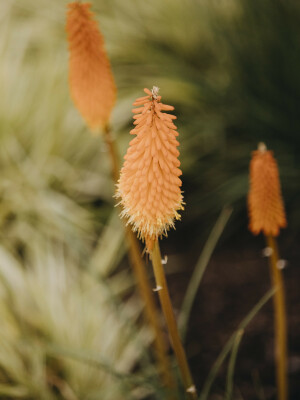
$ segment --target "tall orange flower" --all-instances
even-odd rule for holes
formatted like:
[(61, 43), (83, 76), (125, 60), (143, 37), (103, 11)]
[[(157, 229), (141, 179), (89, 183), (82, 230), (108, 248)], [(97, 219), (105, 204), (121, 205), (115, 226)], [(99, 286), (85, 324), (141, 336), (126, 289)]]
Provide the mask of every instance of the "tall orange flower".
[(267, 236), (278, 236), (280, 229), (286, 227), (287, 223), (285, 213), (281, 192), (279, 177), (278, 167), (272, 151), (268, 151), (263, 143), (259, 143), (258, 150), (252, 153), (252, 158), (250, 164), (250, 188), (248, 198), (249, 219), (250, 218), (249, 228), (253, 234), (257, 234), (261, 231)]
[(86, 3), (72, 2), (68, 6), (66, 29), (68, 38), (70, 55), (69, 62), (69, 82), (71, 95), (76, 106), (89, 126), (93, 131), (97, 131), (108, 123), (112, 109), (115, 103), (116, 91), (115, 85), (108, 58), (104, 46), (104, 42), (96, 21), (94, 19), (94, 15), (90, 10), (90, 4)]
[(182, 194), (180, 189), (181, 183), (179, 177), (182, 173), (179, 168), (180, 164), (178, 159), (179, 153), (177, 149), (179, 143), (175, 138), (179, 135), (173, 122), (176, 117), (163, 111), (172, 111), (174, 107), (161, 103), (161, 96), (158, 96), (158, 87), (153, 87), (152, 91), (144, 89), (146, 96), (137, 99), (133, 105), (138, 107), (133, 110), (136, 127), (130, 133), (137, 136), (130, 142), (118, 184), (117, 197), (121, 198), (123, 209), (122, 216), (128, 217), (128, 222), (133, 225), (133, 230), (138, 232), (139, 237), (146, 240), (147, 249), (152, 250), (153, 244), (156, 239), (166, 233), (169, 228), (174, 226), (174, 219), (181, 219), (177, 211), (183, 209)]

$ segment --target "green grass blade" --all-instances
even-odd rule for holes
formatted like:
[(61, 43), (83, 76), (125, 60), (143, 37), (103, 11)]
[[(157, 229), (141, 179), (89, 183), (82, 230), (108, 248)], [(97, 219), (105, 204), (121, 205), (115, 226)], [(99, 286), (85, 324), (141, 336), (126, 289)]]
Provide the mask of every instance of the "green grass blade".
[(103, 232), (100, 237), (97, 244), (96, 248), (93, 253), (89, 264), (89, 268), (90, 272), (96, 276), (106, 277), (110, 275), (122, 258), (126, 250), (123, 245), (124, 239), (124, 231), (122, 223), (119, 217), (119, 210), (114, 209), (110, 216), (109, 220), (105, 227), (103, 228)]
[(226, 343), (216, 360), (212, 367), (208, 376), (204, 384), (202, 391), (200, 395), (199, 400), (207, 400), (212, 385), (220, 368), (233, 346), (237, 333), (241, 330), (245, 329), (245, 328), (258, 312), (267, 302), (274, 294), (275, 290), (272, 288), (260, 299), (247, 315), (242, 321), (237, 329), (232, 335)]
[(252, 378), (253, 384), (256, 394), (258, 400), (266, 400), (264, 392), (264, 389), (261, 381), (260, 378), (258, 370), (254, 370), (252, 374)]
[(110, 363), (91, 354), (80, 351), (68, 349), (57, 346), (52, 345), (48, 347), (48, 355), (55, 358), (59, 357), (68, 358), (87, 364), (90, 366), (101, 369), (108, 374), (121, 381), (130, 384), (142, 386), (149, 386), (153, 388), (153, 386), (151, 383), (151, 379), (137, 374), (131, 374), (117, 371)]
[(226, 390), (225, 393), (226, 393), (225, 398), (226, 400), (230, 400), (232, 399), (233, 387), (234, 376), (234, 372), (236, 361), (238, 351), (244, 331), (245, 330), (241, 329), (236, 333), (234, 340), (228, 367), (227, 376)]
[(28, 391), (26, 388), (19, 386), (20, 387), (15, 386), (15, 387), (9, 385), (1, 384), (0, 385), (0, 397), (6, 396), (4, 397), (8, 398), (12, 398), (14, 399), (23, 398), (27, 398), (28, 396)]
[(185, 297), (183, 301), (179, 323), (181, 334), (182, 340), (184, 341), (186, 336), (187, 328), (188, 323), (192, 308), (198, 289), (207, 266), (210, 260), (211, 256), (222, 233), (231, 215), (232, 211), (232, 207), (225, 207), (222, 211), (209, 236), (202, 251), (193, 273), (188, 286)]

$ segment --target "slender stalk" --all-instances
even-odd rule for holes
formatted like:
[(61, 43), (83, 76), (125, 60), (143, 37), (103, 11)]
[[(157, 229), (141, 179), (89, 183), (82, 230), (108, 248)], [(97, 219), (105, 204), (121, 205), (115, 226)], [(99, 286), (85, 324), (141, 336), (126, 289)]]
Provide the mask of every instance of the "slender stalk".
[(258, 370), (254, 370), (252, 374), (252, 379), (256, 395), (257, 395), (258, 399), (259, 400), (266, 400), (262, 383), (259, 375)]
[(200, 400), (207, 400), (212, 386), (219, 371), (219, 370), (227, 356), (231, 350), (234, 344), (237, 335), (240, 330), (244, 330), (246, 327), (252, 320), (260, 310), (274, 294), (275, 290), (272, 288), (259, 300), (246, 316), (241, 322), (238, 327), (238, 328), (231, 336), (227, 341), (223, 347), (220, 353), (214, 363), (203, 386), (199, 399)]
[(279, 260), (277, 244), (275, 238), (271, 236), (266, 236), (266, 240), (268, 247), (272, 249), (272, 252), (270, 258), (270, 272), (273, 286), (276, 290), (274, 297), (275, 325), (274, 323), (275, 333), (275, 351), (276, 369), (277, 391), (277, 396), (278, 400), (287, 400), (288, 396), (287, 371), (287, 327), (286, 320), (285, 299), (285, 295), (283, 279), (281, 271), (278, 267), (278, 260)]
[(227, 380), (226, 386), (226, 390), (225, 399), (228, 400), (232, 400), (233, 394), (234, 373), (237, 355), (239, 347), (244, 331), (242, 328), (241, 330), (239, 330), (235, 336), (230, 358), (228, 366), (227, 377), (226, 382)]
[(212, 254), (223, 231), (230, 217), (232, 212), (232, 208), (226, 206), (222, 211), (207, 240), (194, 270), (187, 289), (186, 292), (181, 309), (181, 313), (179, 321), (179, 326), (182, 339), (183, 343), (185, 340), (188, 324), (188, 323), (193, 305), (198, 289), (207, 266), (210, 260)]
[(116, 148), (114, 138), (113, 140), (111, 129), (109, 125), (106, 125), (104, 129), (104, 138), (107, 145), (111, 161), (112, 169), (112, 176), (115, 183), (118, 181), (119, 177), (120, 166), (119, 163), (119, 156), (118, 156)]
[[(150, 287), (146, 271), (141, 255), (140, 245), (135, 235), (129, 227), (125, 225), (126, 237), (129, 247), (129, 255), (139, 289), (140, 294), (145, 304), (145, 314), (149, 324), (152, 328), (154, 332), (154, 345), (155, 355), (163, 381), (165, 387), (169, 389), (170, 393), (175, 390), (175, 382), (171, 370), (171, 366), (169, 358), (167, 354), (167, 348), (165, 339), (159, 323), (158, 314), (151, 287)], [(112, 173), (114, 182), (117, 183), (119, 176), (119, 160), (115, 144), (112, 137), (110, 126), (105, 126), (105, 140), (108, 147), (112, 165)], [(173, 399), (173, 397), (168, 398)]]
[(182, 345), (177, 326), (171, 302), (167, 284), (161, 260), (161, 257), (158, 240), (156, 240), (151, 256), (153, 266), (156, 283), (161, 305), (168, 329), (172, 344), (182, 377), (183, 382), (188, 398), (193, 400), (197, 399), (197, 395), (196, 390), (189, 367), (184, 349)]

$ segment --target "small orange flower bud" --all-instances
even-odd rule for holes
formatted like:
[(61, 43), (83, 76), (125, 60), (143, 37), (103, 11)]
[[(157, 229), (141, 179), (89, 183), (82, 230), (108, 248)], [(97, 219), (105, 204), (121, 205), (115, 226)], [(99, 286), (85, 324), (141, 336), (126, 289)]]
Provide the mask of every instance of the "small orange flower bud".
[(179, 177), (182, 173), (179, 168), (180, 164), (178, 159), (179, 153), (177, 149), (179, 143), (175, 138), (179, 135), (173, 122), (176, 117), (163, 111), (172, 111), (173, 107), (161, 103), (161, 96), (158, 96), (158, 87), (153, 87), (152, 91), (144, 89), (147, 95), (136, 100), (134, 106), (138, 107), (133, 110), (136, 127), (130, 132), (136, 136), (130, 143), (121, 172), (116, 197), (120, 197), (123, 208), (121, 215), (127, 217), (129, 223), (133, 225), (133, 230), (138, 232), (139, 237), (146, 241), (147, 250), (151, 252), (155, 240), (162, 235), (166, 235), (169, 228), (174, 226), (174, 219), (181, 219), (177, 211), (183, 209), (183, 198), (180, 188), (182, 183)]
[(90, 10), (90, 4), (86, 3), (72, 2), (68, 6), (66, 29), (68, 38), (70, 55), (69, 62), (69, 83), (72, 98), (76, 106), (89, 126), (91, 130), (97, 131), (108, 123), (112, 109), (115, 103), (116, 91), (115, 85), (107, 55), (104, 48), (104, 42), (96, 21), (94, 19), (94, 15)]
[(250, 163), (250, 188), (248, 198), (249, 220), (250, 218), (249, 227), (250, 231), (254, 234), (258, 234), (261, 230), (266, 236), (278, 236), (280, 228), (284, 228), (287, 224), (280, 186), (278, 167), (272, 151), (267, 151), (266, 147), (263, 143), (259, 143), (258, 150), (252, 153), (252, 159)]

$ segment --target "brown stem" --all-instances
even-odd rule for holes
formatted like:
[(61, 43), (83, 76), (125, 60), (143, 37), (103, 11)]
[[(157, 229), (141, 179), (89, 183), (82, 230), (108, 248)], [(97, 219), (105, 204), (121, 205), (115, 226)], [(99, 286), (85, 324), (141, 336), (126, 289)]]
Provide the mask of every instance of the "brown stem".
[(287, 371), (287, 329), (285, 303), (285, 295), (283, 279), (281, 271), (278, 267), (278, 260), (279, 260), (277, 244), (275, 238), (271, 236), (266, 236), (266, 240), (268, 247), (272, 250), (270, 258), (270, 270), (273, 287), (277, 289), (276, 290), (273, 298), (275, 314), (275, 322), (274, 326), (275, 330), (275, 351), (276, 369), (277, 391), (278, 389), (277, 396), (278, 400), (287, 400), (288, 396)]
[(104, 129), (104, 138), (107, 145), (111, 161), (112, 169), (112, 176), (115, 183), (117, 183), (119, 176), (120, 167), (119, 164), (119, 159), (116, 148), (114, 140), (112, 136), (111, 130), (109, 125), (106, 125)]
[[(130, 228), (131, 227), (125, 226), (126, 236), (129, 246), (129, 254), (132, 266), (135, 274), (141, 297), (142, 297), (145, 304), (145, 314), (147, 319), (155, 334), (154, 343), (155, 354), (163, 380), (164, 385), (169, 389), (170, 393), (174, 390), (176, 385), (171, 372), (171, 367), (167, 352), (167, 348), (165, 339), (159, 323), (157, 311), (153, 294), (148, 279), (144, 263), (143, 262), (139, 243), (135, 235)], [(114, 182), (117, 183), (119, 176), (119, 161), (116, 149), (115, 144), (112, 138), (110, 127), (106, 125), (105, 130), (105, 140), (108, 147), (112, 165), (112, 173)], [(173, 400), (173, 396), (168, 398)]]
[(197, 395), (196, 390), (189, 367), (184, 349), (182, 345), (177, 326), (170, 298), (167, 284), (161, 260), (161, 257), (158, 240), (156, 240), (153, 250), (151, 254), (152, 261), (156, 283), (161, 305), (168, 329), (172, 344), (182, 377), (183, 383), (186, 390), (187, 396), (190, 399), (197, 400)]

